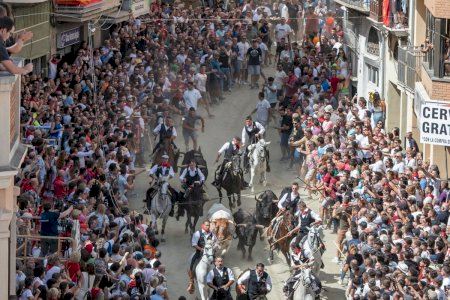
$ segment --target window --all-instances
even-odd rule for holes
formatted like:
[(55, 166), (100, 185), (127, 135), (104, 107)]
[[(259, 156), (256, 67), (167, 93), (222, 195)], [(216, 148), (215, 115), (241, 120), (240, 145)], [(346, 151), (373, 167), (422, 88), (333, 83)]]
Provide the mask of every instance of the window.
[(369, 82), (371, 82), (376, 85), (380, 84), (379, 83), (379, 72), (378, 68), (368, 64), (366, 64), (367, 71), (368, 77)]
[(380, 51), (379, 48), (379, 38), (377, 30), (373, 27), (371, 27), (369, 31), (367, 43), (366, 47), (367, 49), (367, 53), (377, 56), (379, 56)]
[[(431, 45), (435, 44), (434, 43), (434, 36), (436, 35), (432, 34), (435, 32), (435, 19), (428, 9), (427, 8), (426, 15), (426, 37)], [(426, 54), (426, 60), (428, 63), (428, 68), (433, 71), (434, 63), (434, 51), (428, 51)]]

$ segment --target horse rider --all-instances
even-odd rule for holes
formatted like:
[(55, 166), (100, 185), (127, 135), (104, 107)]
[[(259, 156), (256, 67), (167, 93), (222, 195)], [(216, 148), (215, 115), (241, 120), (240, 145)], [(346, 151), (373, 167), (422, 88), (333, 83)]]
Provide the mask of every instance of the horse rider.
[(155, 136), (159, 135), (159, 141), (156, 145), (153, 151), (153, 153), (155, 153), (157, 149), (161, 146), (166, 139), (169, 139), (172, 146), (173, 146), (174, 150), (178, 148), (176, 146), (174, 142), (174, 141), (177, 136), (177, 132), (174, 126), (174, 122), (172, 118), (167, 116), (164, 120), (164, 122), (160, 123), (154, 128), (153, 133)]
[(298, 223), (297, 227), (288, 234), (290, 235), (298, 231), (298, 233), (291, 243), (291, 246), (297, 246), (308, 233), (308, 229), (309, 227), (321, 224), (322, 220), (319, 215), (307, 207), (306, 203), (303, 201), (298, 201)]
[(230, 162), (233, 156), (237, 155), (239, 154), (241, 149), (242, 149), (242, 142), (241, 138), (237, 136), (233, 138), (231, 142), (227, 142), (219, 149), (215, 162), (217, 163), (219, 160), (222, 154), (224, 154), (224, 158), (222, 163), (218, 168), (216, 171), (215, 175), (215, 179), (212, 184), (217, 187), (218, 186), (220, 186), (226, 163)]
[[(253, 121), (251, 116), (247, 116), (245, 120), (245, 124), (242, 130), (242, 146), (245, 150), (244, 161), (244, 169), (247, 173), (249, 169), (248, 147), (249, 145), (257, 143), (258, 139), (263, 138), (265, 133), (265, 129), (263, 125), (256, 121)], [(267, 171), (270, 171), (268, 150), (266, 150)]]
[(299, 185), (297, 182), (293, 182), (291, 186), (291, 191), (290, 193), (288, 192), (284, 194), (278, 202), (279, 214), (280, 214), (284, 213), (287, 209), (291, 211), (294, 216), (297, 211), (297, 205), (300, 200)]
[(191, 295), (194, 291), (194, 267), (196, 263), (200, 260), (203, 254), (204, 248), (207, 240), (211, 240), (213, 243), (217, 243), (217, 239), (213, 232), (210, 229), (210, 222), (206, 219), (201, 226), (201, 229), (195, 232), (192, 237), (191, 242), (192, 247), (196, 250), (191, 260), (188, 272), (189, 280), (189, 284), (187, 290)]
[(172, 167), (169, 162), (169, 157), (167, 154), (163, 154), (161, 158), (162, 158), (162, 162), (158, 165), (159, 164), (155, 164), (150, 170), (148, 175), (157, 180), (161, 177), (165, 176), (169, 176), (169, 179), (174, 177), (175, 175), (174, 171)]
[(223, 266), (223, 257), (215, 257), (215, 266), (207, 275), (206, 281), (208, 286), (214, 290), (212, 296), (208, 299), (213, 300), (231, 300), (233, 299), (231, 295), (230, 288), (235, 281), (234, 276), (232, 270), (228, 268)]
[(241, 275), (237, 282), (237, 289), (239, 294), (246, 294), (249, 300), (265, 300), (267, 299), (266, 295), (271, 291), (272, 287), (272, 283), (270, 275), (266, 272), (264, 270), (265, 267), (263, 263), (258, 263), (255, 269), (248, 270)]
[[(312, 251), (306, 242), (304, 246), (297, 245), (293, 246), (291, 256), (291, 266), (294, 271), (292, 275), (285, 283), (283, 290), (287, 295), (292, 295), (294, 291), (294, 286), (298, 280), (300, 280), (301, 273), (301, 269), (305, 267), (311, 267), (314, 263), (314, 256)], [(320, 299), (320, 293), (322, 285), (318, 277), (311, 273), (312, 281), (311, 289), (317, 294), (316, 298)]]
[(195, 182), (198, 182), (202, 186), (205, 180), (205, 177), (201, 170), (198, 168), (195, 159), (191, 159), (193, 160), (190, 160), (189, 165), (182, 173), (179, 178), (182, 184), (182, 186), (187, 192), (188, 188), (189, 188), (193, 186)]

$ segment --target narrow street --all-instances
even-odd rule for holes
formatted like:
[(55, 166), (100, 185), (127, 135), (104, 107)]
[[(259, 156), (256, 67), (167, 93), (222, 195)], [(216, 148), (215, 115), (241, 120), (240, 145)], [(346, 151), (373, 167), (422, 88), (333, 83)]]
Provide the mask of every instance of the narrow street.
[[(244, 119), (253, 109), (257, 101), (258, 90), (250, 89), (248, 84), (234, 89), (231, 93), (224, 94), (226, 98), (220, 105), (212, 106), (213, 119), (206, 119), (206, 126), (205, 133), (200, 133), (199, 144), (208, 163), (209, 173), (206, 186), (206, 190), (210, 199), (215, 199), (206, 203), (204, 209), (205, 216), (210, 206), (217, 202), (218, 191), (211, 185), (216, 167), (214, 161), (217, 151), (226, 141), (230, 141), (233, 136), (240, 135), (244, 124)], [(181, 295), (187, 296), (186, 288), (188, 281), (186, 273), (188, 265), (188, 258), (193, 251), (190, 245), (190, 235), (184, 233), (185, 217), (178, 222), (174, 218), (170, 218), (166, 230), (166, 242), (161, 245), (162, 259), (167, 265), (167, 274), (170, 299), (176, 299)], [(283, 283), (289, 276), (289, 269), (282, 255), (275, 255), (275, 260), (270, 266), (268, 260), (268, 244), (266, 240), (262, 241), (258, 238), (253, 253), (253, 261), (241, 260), (241, 252), (236, 250), (237, 240), (233, 241), (230, 252), (225, 256), (225, 265), (233, 270), (236, 277), (244, 270), (254, 266), (258, 261), (266, 264), (268, 272), (271, 276), (273, 281), (273, 291), (268, 295), (268, 299), (284, 299), (282, 292)], [(278, 162), (281, 156), (278, 132), (270, 126), (277, 125), (272, 123), (268, 126), (266, 141), (270, 141), (271, 166), (272, 172), (268, 174), (268, 187), (257, 186), (255, 191), (273, 190), (278, 196), (282, 188), (296, 180), (294, 171), (287, 170), (287, 164)], [(335, 235), (331, 235), (330, 231), (325, 231), (325, 242), (328, 250), (324, 253), (325, 269), (321, 272), (320, 277), (326, 290), (322, 293), (323, 299), (344, 299), (344, 289), (337, 284), (339, 266), (331, 261), (335, 254)], [(131, 208), (142, 212), (144, 195), (149, 181), (147, 176), (144, 172), (138, 178), (136, 184), (137, 197), (131, 199)], [(255, 209), (254, 195), (249, 195), (251, 190), (244, 190), (242, 201), (242, 209)], [(181, 133), (181, 127), (177, 125), (178, 135), (176, 143), (184, 151), (184, 143)], [(318, 213), (318, 200), (306, 201)], [(179, 182), (178, 177), (172, 181), (172, 185), (179, 188)], [(196, 299), (190, 295), (187, 299)], [(228, 207), (228, 199), (224, 204)], [(272, 71), (266, 73), (269, 77)], [(206, 116), (205, 112), (201, 111), (202, 115)], [(200, 219), (197, 228), (203, 220)]]

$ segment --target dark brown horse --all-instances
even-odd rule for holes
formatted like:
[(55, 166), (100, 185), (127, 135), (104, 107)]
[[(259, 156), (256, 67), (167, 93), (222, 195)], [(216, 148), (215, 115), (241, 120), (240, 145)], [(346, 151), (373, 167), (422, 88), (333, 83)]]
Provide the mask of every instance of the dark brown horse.
[(274, 250), (281, 251), (285, 258), (288, 265), (290, 265), (290, 260), (289, 249), (290, 245), (291, 237), (287, 237), (288, 233), (293, 229), (292, 220), (293, 222), (293, 215), (287, 210), (284, 214), (277, 217), (273, 219), (267, 230), (268, 241), (270, 245), (270, 255), (269, 259), (273, 262), (274, 254)]

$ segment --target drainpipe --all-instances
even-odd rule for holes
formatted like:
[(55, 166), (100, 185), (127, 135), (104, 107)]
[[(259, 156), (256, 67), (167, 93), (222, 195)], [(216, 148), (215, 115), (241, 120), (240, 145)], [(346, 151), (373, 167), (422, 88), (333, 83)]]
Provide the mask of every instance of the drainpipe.
[(415, 12), (416, 0), (409, 0), (409, 9), (408, 7), (409, 13), (408, 23), (409, 31), (409, 41), (410, 45), (414, 46), (415, 44), (415, 39), (414, 35), (415, 31)]
[(386, 53), (386, 46), (388, 34), (388, 32), (383, 29), (380, 29), (381, 37), (381, 46), (380, 53), (381, 65), (381, 69), (379, 73), (380, 78), (379, 79), (380, 84), (381, 82), (380, 95), (382, 99), (387, 99), (385, 92), (386, 88), (385, 87), (385, 74), (386, 70), (385, 69), (386, 65), (386, 61), (385, 57)]

